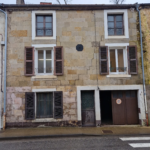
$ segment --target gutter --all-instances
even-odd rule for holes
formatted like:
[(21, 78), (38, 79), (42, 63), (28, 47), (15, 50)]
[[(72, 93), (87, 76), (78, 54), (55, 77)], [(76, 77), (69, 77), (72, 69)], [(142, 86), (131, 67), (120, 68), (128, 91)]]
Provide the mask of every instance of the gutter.
[(4, 108), (3, 123), (3, 129), (5, 129), (6, 120), (5, 122), (6, 118), (6, 76), (7, 62), (7, 13), (4, 11), (0, 9), (0, 13), (1, 12), (5, 14), (5, 55), (4, 62), (5, 60), (4, 65)]
[(146, 90), (145, 81), (144, 66), (143, 51), (143, 43), (142, 36), (141, 21), (141, 16), (139, 8), (140, 6), (137, 2), (136, 7), (137, 12), (138, 10), (139, 17), (140, 31), (140, 37), (141, 51), (142, 66), (142, 70), (143, 82), (143, 90), (145, 105), (146, 119), (147, 127), (148, 125), (148, 114), (147, 105)]

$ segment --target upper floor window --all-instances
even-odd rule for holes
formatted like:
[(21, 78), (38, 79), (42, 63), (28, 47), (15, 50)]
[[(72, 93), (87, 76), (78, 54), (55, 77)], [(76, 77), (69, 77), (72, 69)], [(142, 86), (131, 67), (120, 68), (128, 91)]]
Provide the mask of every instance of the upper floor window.
[(61, 46), (57, 46), (54, 44), (38, 44), (36, 45), (31, 45), (34, 47), (25, 47), (25, 76), (46, 75), (63, 75), (64, 70), (63, 61), (64, 61), (63, 56), (63, 47)]
[(52, 36), (53, 34), (53, 29), (52, 26), (53, 28), (52, 22), (53, 24), (53, 19), (51, 15), (50, 16), (46, 15), (47, 16), (37, 15), (36, 18), (36, 36)]
[(47, 40), (56, 39), (56, 11), (32, 11), (32, 40), (45, 40), (43, 39)]
[(120, 10), (104, 10), (104, 27), (105, 35), (105, 39), (112, 39), (129, 38), (129, 33), (128, 16), (128, 10), (126, 9), (122, 9)]
[(124, 35), (123, 20), (123, 15), (118, 15), (120, 14), (116, 15), (108, 15), (108, 34), (109, 36), (114, 35)]
[(132, 74), (136, 74), (138, 73), (137, 62), (137, 50), (136, 46), (129, 46), (129, 44), (127, 43), (107, 43), (106, 46), (100, 47), (99, 52), (99, 63), (100, 69), (99, 67), (100, 73), (101, 74), (105, 75), (112, 74), (117, 74), (117, 75), (121, 74), (128, 75)]
[(53, 72), (53, 63), (52, 50), (36, 50), (37, 59), (36, 60), (37, 65), (35, 66), (37, 66), (36, 71), (35, 73), (38, 74), (52, 74)]

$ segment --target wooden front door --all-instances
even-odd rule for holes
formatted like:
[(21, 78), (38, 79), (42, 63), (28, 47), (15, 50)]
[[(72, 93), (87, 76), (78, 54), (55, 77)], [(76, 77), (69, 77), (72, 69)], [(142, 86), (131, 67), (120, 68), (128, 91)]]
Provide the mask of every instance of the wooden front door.
[[(113, 92), (112, 93), (112, 104), (113, 120), (113, 124), (116, 125), (122, 125), (126, 124), (126, 110), (124, 109), (126, 109), (125, 105), (126, 107), (124, 95), (123, 91), (115, 91)], [(121, 104), (116, 104), (119, 103), (120, 100)]]
[(134, 124), (138, 124), (138, 111), (137, 98), (136, 94), (137, 96), (137, 91), (113, 91), (112, 94), (112, 104), (113, 120), (113, 124), (116, 125), (123, 125), (127, 124), (129, 125)]
[(81, 98), (82, 114), (82, 126), (95, 126), (95, 112), (94, 97), (94, 91), (82, 91), (81, 94)]

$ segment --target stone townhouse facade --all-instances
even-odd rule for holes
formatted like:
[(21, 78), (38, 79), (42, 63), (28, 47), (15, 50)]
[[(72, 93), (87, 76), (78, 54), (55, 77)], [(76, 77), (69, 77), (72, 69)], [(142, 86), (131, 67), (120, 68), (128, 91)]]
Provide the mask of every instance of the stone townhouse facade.
[(99, 126), (108, 124), (111, 125), (138, 124), (145, 125), (146, 121), (145, 108), (143, 93), (140, 44), (138, 36), (139, 32), (137, 25), (138, 17), (135, 5), (60, 5), (0, 5), (0, 9), (7, 11), (8, 19), (7, 76), (7, 90), (6, 113), (6, 127), (34, 127), (42, 125), (49, 126)]

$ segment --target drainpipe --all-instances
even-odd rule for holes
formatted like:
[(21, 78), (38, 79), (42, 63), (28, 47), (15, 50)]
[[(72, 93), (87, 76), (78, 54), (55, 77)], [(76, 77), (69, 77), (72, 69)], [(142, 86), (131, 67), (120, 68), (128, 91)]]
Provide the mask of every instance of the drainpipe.
[(141, 22), (141, 16), (139, 8), (140, 5), (137, 3), (136, 6), (136, 10), (138, 11), (139, 17), (140, 31), (140, 37), (141, 51), (142, 66), (143, 83), (143, 90), (145, 105), (146, 119), (146, 123), (148, 127), (148, 116), (147, 105), (146, 90), (145, 81), (144, 68), (143, 53), (143, 44), (142, 37)]
[(3, 129), (5, 129), (6, 119), (6, 75), (7, 61), (7, 13), (4, 11), (0, 9), (1, 12), (5, 14), (5, 51), (4, 62), (5, 60), (4, 65), (4, 107), (3, 122)]

